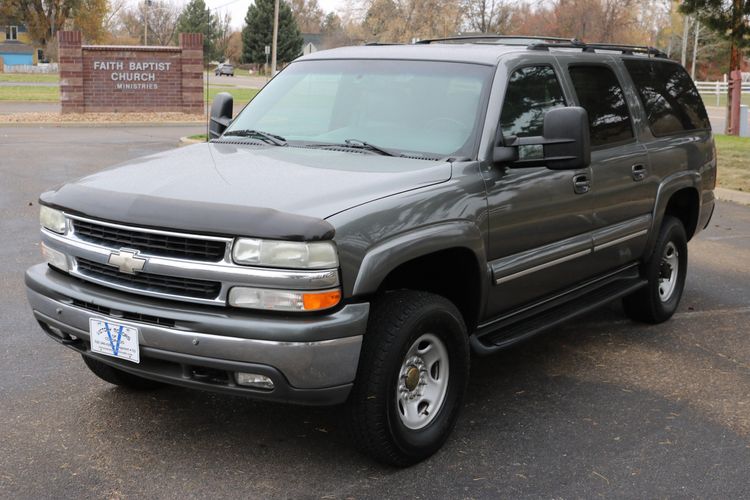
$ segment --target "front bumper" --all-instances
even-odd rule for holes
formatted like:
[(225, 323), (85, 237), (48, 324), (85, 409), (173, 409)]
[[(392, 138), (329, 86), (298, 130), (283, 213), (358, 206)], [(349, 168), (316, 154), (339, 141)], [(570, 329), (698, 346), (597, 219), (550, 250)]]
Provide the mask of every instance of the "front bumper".
[[(264, 316), (231, 309), (149, 299), (123, 293), (81, 281), (51, 269), (45, 263), (30, 267), (26, 274), (27, 295), (36, 319), (51, 337), (80, 353), (139, 376), (178, 385), (279, 401), (320, 405), (341, 403), (347, 398), (356, 374), (362, 339), (367, 323), (369, 303), (349, 304), (332, 314), (312, 317)], [(88, 325), (91, 317), (105, 318), (137, 326), (142, 361), (138, 364), (90, 352)], [(275, 387), (269, 392), (235, 384), (235, 372), (259, 373), (270, 377)]]

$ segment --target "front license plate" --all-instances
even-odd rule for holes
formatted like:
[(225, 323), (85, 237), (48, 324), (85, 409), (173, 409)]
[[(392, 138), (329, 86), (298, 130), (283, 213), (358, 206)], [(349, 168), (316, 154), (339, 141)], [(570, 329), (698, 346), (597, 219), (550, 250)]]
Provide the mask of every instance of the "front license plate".
[(139, 350), (138, 329), (134, 327), (106, 320), (94, 318), (90, 318), (90, 327), (91, 349), (94, 352), (130, 361), (136, 363), (140, 363)]

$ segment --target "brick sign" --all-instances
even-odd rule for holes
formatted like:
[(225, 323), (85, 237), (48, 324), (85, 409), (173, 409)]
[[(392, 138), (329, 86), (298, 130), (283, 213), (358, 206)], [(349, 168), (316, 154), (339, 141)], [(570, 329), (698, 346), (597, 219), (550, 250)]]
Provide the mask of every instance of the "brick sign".
[(203, 38), (201, 34), (179, 34), (179, 47), (129, 46), (95, 46), (81, 45), (81, 32), (63, 31), (58, 33), (62, 113), (103, 112), (157, 112), (174, 111), (199, 114), (203, 112)]

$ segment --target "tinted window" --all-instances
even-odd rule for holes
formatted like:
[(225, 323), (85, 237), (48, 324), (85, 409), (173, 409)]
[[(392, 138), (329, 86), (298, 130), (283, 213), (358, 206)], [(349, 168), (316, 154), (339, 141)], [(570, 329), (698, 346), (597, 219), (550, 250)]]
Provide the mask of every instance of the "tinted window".
[(565, 106), (565, 101), (560, 85), (552, 68), (548, 66), (535, 66), (518, 69), (511, 75), (507, 88), (501, 116), (501, 129), (504, 136), (541, 136), (543, 132), (543, 120), (545, 112), (553, 108)]
[(676, 64), (650, 60), (626, 60), (625, 64), (638, 91), (642, 102), (645, 108), (652, 133), (657, 136), (662, 136), (681, 132), (687, 130), (706, 129), (711, 127), (702, 101), (692, 81), (684, 68)]
[(631, 120), (623, 91), (615, 75), (609, 68), (602, 66), (576, 66), (569, 69), (570, 74), (580, 105), (587, 110), (589, 118), (591, 141), (591, 146), (598, 146), (620, 142), (633, 138)]

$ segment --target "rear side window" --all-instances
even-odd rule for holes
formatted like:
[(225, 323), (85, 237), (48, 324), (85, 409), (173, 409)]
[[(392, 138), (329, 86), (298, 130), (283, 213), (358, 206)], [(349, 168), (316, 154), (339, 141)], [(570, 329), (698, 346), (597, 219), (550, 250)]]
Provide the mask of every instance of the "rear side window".
[(544, 115), (549, 109), (565, 106), (565, 101), (561, 87), (553, 69), (549, 66), (530, 66), (515, 70), (510, 77), (507, 87), (501, 115), (501, 129), (504, 136), (516, 136), (520, 137), (539, 136), (543, 135), (543, 125)]
[(687, 72), (678, 64), (652, 60), (626, 60), (625, 65), (636, 87), (647, 114), (648, 120), (652, 133), (656, 136), (664, 136), (679, 133), (684, 131), (710, 128), (710, 123), (704, 106), (699, 94)]
[(569, 71), (580, 105), (588, 112), (592, 147), (618, 143), (629, 140), (634, 137), (631, 123), (631, 119), (623, 91), (614, 73), (607, 66), (572, 66)]

